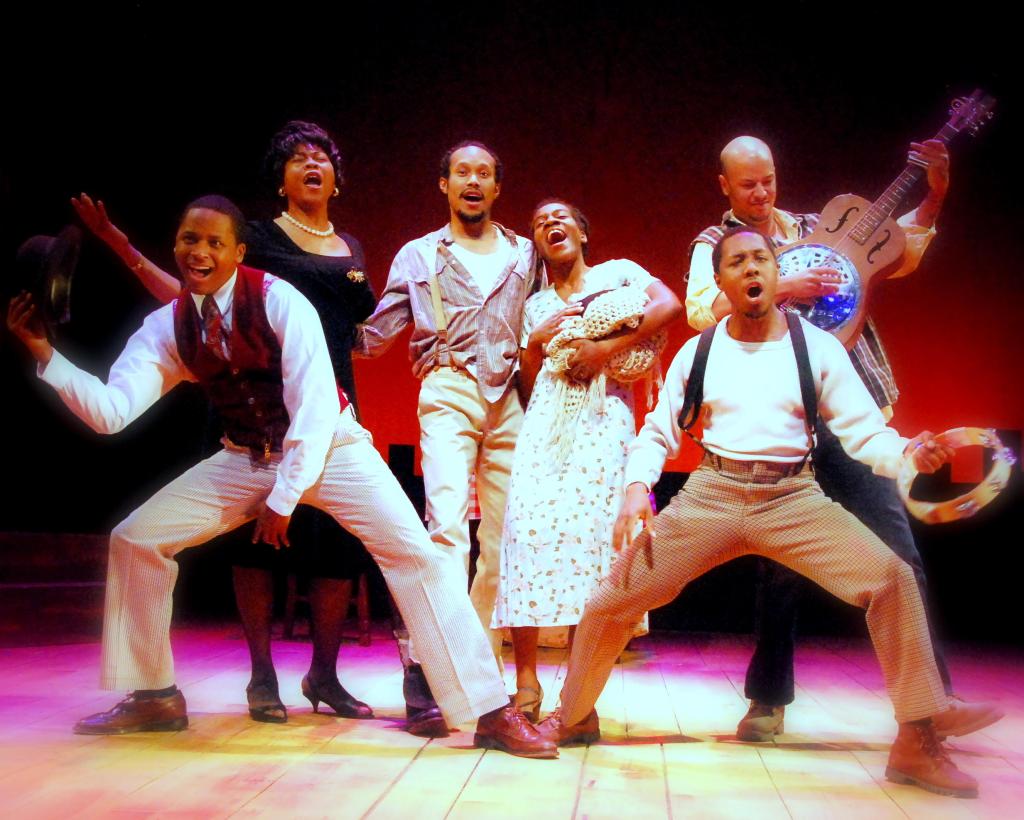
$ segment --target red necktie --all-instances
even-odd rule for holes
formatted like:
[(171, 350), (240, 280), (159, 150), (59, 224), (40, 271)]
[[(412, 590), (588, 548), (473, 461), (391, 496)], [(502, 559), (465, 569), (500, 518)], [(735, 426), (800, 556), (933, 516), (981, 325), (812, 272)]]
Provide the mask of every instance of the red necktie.
[(206, 347), (213, 355), (222, 360), (227, 360), (226, 347), (226, 337), (223, 316), (212, 294), (207, 294), (202, 302), (201, 313), (204, 325)]

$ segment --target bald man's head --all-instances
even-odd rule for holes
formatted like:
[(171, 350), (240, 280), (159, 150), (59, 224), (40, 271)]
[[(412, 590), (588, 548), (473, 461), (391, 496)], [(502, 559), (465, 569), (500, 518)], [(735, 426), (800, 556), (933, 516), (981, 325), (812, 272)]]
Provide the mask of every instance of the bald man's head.
[(770, 147), (763, 141), (753, 136), (739, 136), (730, 141), (723, 149), (720, 155), (720, 169), (722, 174), (726, 174), (730, 166), (756, 157), (765, 160), (773, 165), (773, 159)]
[(750, 136), (740, 136), (729, 142), (721, 152), (721, 170), (719, 180), (722, 192), (728, 198), (734, 215), (744, 223), (756, 226), (762, 226), (770, 223), (775, 202), (776, 190), (775, 168), (770, 148), (760, 139)]

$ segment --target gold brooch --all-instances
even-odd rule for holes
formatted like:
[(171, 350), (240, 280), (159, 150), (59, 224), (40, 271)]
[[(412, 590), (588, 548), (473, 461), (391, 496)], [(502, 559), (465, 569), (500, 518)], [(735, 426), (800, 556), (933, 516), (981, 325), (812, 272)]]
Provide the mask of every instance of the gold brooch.
[(351, 269), (346, 272), (346, 274), (349, 280), (355, 283), (362, 283), (366, 281), (366, 276), (363, 271), (355, 269)]

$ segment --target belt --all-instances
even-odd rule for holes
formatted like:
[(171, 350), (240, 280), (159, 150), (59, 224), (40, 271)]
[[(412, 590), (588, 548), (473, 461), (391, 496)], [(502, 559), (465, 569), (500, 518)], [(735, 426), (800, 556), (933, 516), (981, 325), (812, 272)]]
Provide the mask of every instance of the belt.
[(726, 458), (705, 450), (702, 463), (720, 473), (738, 477), (756, 483), (773, 483), (781, 478), (794, 476), (811, 469), (807, 459), (795, 462), (781, 462), (758, 460), (739, 460)]
[[(254, 464), (269, 464), (272, 459), (280, 458), (283, 454), (283, 450), (279, 448), (271, 448), (268, 441), (262, 451), (257, 447), (251, 447), (239, 444), (231, 440), (225, 433), (219, 440), (225, 449), (234, 452), (245, 453), (249, 455)], [(345, 398), (341, 405), (341, 409), (339, 413), (339, 420), (346, 416), (357, 422), (353, 407)], [(344, 393), (339, 389), (339, 398), (344, 397)], [(335, 427), (335, 436), (337, 433), (337, 421)]]

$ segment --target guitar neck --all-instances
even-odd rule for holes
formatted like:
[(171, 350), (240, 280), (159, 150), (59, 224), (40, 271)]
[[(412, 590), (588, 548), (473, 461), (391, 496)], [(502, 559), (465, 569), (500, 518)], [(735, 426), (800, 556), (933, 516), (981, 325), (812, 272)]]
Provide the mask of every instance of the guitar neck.
[[(904, 169), (865, 213), (864, 215), (850, 231), (850, 237), (862, 245), (872, 235), (885, 219), (891, 217), (895, 210), (906, 197), (912, 188), (925, 172), (923, 167), (909, 161)], [(959, 132), (948, 123), (933, 138), (947, 144)]]

